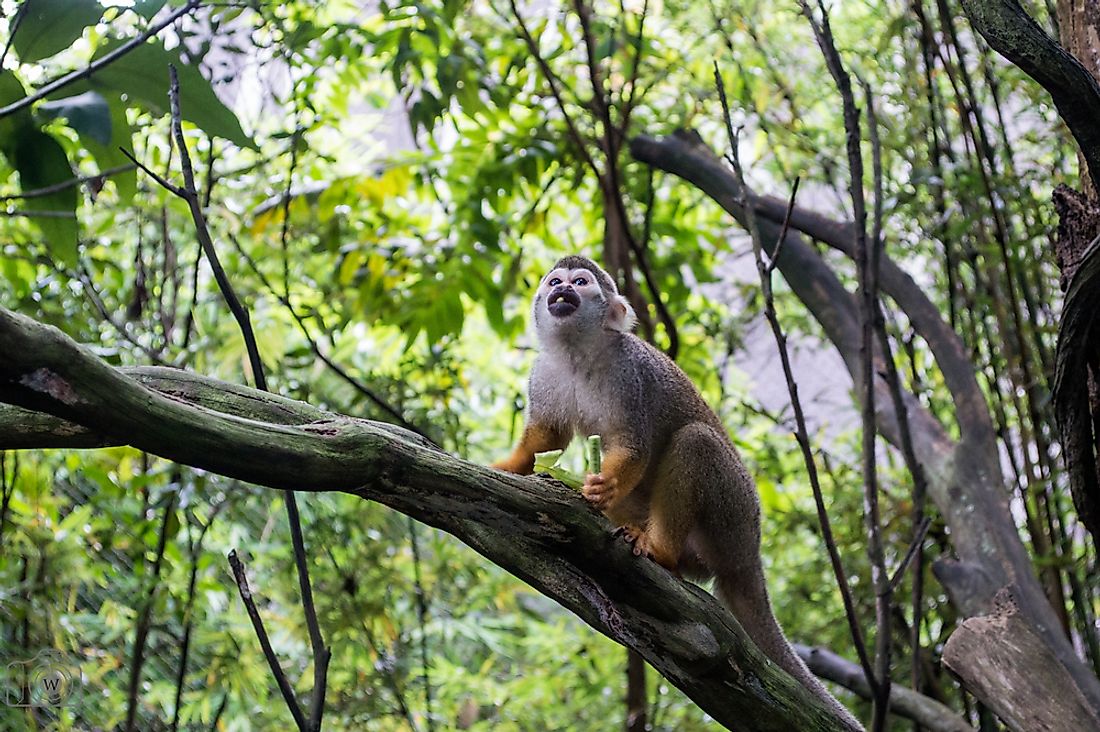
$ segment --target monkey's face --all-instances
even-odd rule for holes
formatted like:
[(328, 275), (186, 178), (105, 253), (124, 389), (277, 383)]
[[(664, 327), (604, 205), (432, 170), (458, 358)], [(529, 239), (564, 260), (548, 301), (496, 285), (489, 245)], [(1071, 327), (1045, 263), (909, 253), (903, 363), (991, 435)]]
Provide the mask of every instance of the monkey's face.
[(544, 278), (541, 288), (545, 293), (546, 309), (554, 319), (563, 319), (572, 316), (581, 308), (583, 299), (604, 301), (604, 299), (594, 274), (587, 269), (571, 269), (560, 268), (552, 271)]
[(628, 330), (632, 322), (633, 313), (618, 294), (604, 289), (596, 272), (585, 266), (557, 266), (543, 278), (535, 297), (533, 311), (537, 332), (541, 338), (568, 339), (598, 334), (607, 329), (616, 330)]

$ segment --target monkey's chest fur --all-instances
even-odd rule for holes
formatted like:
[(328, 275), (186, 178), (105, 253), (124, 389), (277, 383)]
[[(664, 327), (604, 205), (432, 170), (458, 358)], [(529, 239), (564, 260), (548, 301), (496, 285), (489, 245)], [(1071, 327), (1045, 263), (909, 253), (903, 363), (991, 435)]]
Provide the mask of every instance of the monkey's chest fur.
[(627, 435), (642, 448), (648, 448), (651, 436), (641, 417), (648, 409), (640, 397), (653, 389), (653, 377), (629, 359), (621, 357), (622, 347), (610, 344), (595, 352), (563, 347), (543, 348), (532, 370), (529, 391), (530, 409), (542, 419), (581, 436), (600, 435), (605, 441)]

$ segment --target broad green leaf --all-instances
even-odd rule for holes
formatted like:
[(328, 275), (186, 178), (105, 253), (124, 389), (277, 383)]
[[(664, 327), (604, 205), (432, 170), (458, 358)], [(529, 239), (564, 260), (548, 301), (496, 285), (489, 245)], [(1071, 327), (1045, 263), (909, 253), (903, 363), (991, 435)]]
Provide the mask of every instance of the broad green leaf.
[[(181, 116), (210, 134), (224, 138), (242, 147), (256, 148), (255, 143), (242, 129), (236, 115), (217, 98), (210, 84), (195, 67), (183, 64), (177, 49), (166, 50), (160, 42), (152, 41), (136, 48), (118, 60), (93, 74), (89, 79), (89, 86), (102, 92), (108, 97), (124, 93), (156, 112), (165, 113), (169, 108), (169, 65), (175, 65), (179, 78)], [(97, 51), (96, 58), (113, 51), (121, 43), (112, 41)]]
[(12, 41), (12, 46), (22, 62), (27, 63), (38, 61), (64, 50), (80, 37), (86, 27), (97, 23), (102, 16), (103, 8), (97, 0), (25, 0), (25, 5), (21, 11), (22, 15)]
[(166, 3), (166, 0), (136, 0), (132, 8), (138, 13), (147, 19), (151, 19)]
[[(6, 151), (19, 173), (22, 191), (28, 191), (43, 188), (72, 179), (73, 173), (63, 148), (52, 136), (27, 126), (14, 141), (14, 149)], [(59, 260), (70, 266), (76, 265), (78, 229), (76, 217), (77, 187), (70, 187), (63, 190), (24, 201), (24, 209), (60, 214), (56, 217), (36, 217), (31, 219), (43, 233), (52, 254)]]
[[(111, 124), (111, 134), (108, 143), (102, 144), (93, 138), (82, 138), (86, 148), (94, 157), (101, 171), (130, 164), (129, 159), (122, 153), (121, 149), (133, 150), (131, 129), (126, 114), (126, 105), (118, 95), (108, 101), (108, 106)], [(116, 186), (121, 203), (128, 204), (136, 191), (137, 170), (129, 170), (112, 175), (110, 179)]]
[[(0, 148), (7, 148), (20, 128), (31, 123), (32, 119), (29, 110), (25, 109), (13, 115), (0, 119)], [(0, 106), (5, 106), (26, 96), (26, 92), (20, 81), (8, 71), (0, 71)]]
[(539, 473), (545, 473), (578, 491), (584, 482), (584, 477), (557, 464), (563, 453), (562, 449), (536, 454), (534, 472)]
[(69, 126), (84, 138), (89, 138), (105, 145), (110, 143), (112, 135), (112, 122), (110, 110), (107, 102), (102, 95), (94, 91), (89, 91), (77, 95), (42, 103), (37, 110), (49, 119), (64, 118)]

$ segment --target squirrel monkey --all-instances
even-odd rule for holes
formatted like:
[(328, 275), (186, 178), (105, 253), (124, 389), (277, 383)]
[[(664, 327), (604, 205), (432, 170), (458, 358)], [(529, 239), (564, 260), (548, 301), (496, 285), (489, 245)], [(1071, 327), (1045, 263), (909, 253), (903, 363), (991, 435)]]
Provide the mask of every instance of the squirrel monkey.
[(532, 473), (536, 453), (565, 448), (575, 433), (601, 436), (605, 448), (601, 473), (586, 475), (582, 495), (617, 525), (637, 556), (647, 556), (674, 573), (697, 579), (716, 577), (716, 593), (766, 655), (819, 697), (856, 730), (862, 727), (810, 672), (784, 637), (771, 609), (760, 557), (760, 505), (755, 485), (721, 423), (685, 374), (668, 357), (631, 333), (636, 315), (609, 275), (591, 260), (576, 255), (561, 258), (541, 281), (533, 301), (533, 317), (540, 348), (529, 379), (528, 414), (521, 440), (511, 455), (492, 467), (521, 475)]

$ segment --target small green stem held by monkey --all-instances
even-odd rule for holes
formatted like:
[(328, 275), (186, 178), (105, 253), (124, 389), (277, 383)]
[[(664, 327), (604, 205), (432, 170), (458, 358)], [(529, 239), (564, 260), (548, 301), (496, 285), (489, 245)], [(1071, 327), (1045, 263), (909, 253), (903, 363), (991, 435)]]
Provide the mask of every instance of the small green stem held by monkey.
[(601, 469), (586, 476), (581, 494), (616, 524), (636, 555), (647, 556), (674, 573), (694, 579), (714, 578), (718, 596), (768, 657), (828, 704), (853, 730), (863, 728), (808, 670), (787, 641), (771, 610), (760, 557), (760, 505), (755, 485), (721, 423), (686, 376), (668, 357), (630, 332), (635, 322), (634, 312), (606, 272), (588, 258), (568, 256), (560, 259), (541, 281), (533, 301), (533, 316), (540, 349), (530, 375), (527, 420), (522, 436), (512, 454), (492, 467), (514, 473), (531, 474), (537, 453), (565, 448), (575, 433), (600, 436), (604, 451)]

